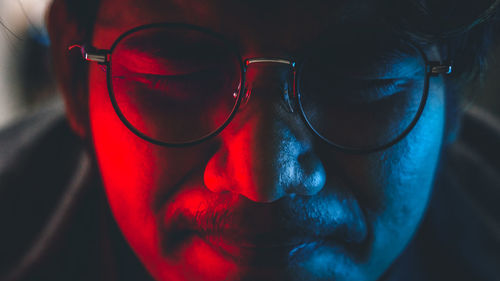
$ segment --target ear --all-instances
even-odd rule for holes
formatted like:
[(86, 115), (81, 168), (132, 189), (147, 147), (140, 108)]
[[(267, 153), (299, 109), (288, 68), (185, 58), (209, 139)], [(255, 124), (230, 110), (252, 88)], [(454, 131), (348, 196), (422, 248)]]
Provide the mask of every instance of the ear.
[(63, 96), (67, 116), (71, 127), (76, 134), (83, 138), (88, 138), (90, 130), (89, 128), (88, 105), (88, 66), (80, 54), (77, 50), (69, 51), (69, 46), (76, 44), (81, 44), (91, 32), (83, 29), (74, 18), (70, 18), (65, 1), (61, 0), (54, 0), (48, 11), (47, 18), (47, 27), (51, 43), (51, 52), (54, 69), (59, 88)]

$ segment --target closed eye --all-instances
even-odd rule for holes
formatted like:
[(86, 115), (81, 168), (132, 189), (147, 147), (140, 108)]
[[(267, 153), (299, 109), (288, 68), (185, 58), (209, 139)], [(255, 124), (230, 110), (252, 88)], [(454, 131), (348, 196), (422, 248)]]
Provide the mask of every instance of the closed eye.
[(371, 79), (365, 80), (361, 79), (345, 80), (340, 87), (340, 91), (343, 92), (342, 98), (348, 101), (355, 102), (361, 102), (366, 103), (378, 101), (385, 99), (402, 92), (410, 91), (415, 86), (416, 82), (412, 79), (396, 78), (398, 79)]
[(215, 69), (207, 69), (195, 72), (169, 75), (163, 75), (144, 73), (124, 73), (120, 75), (116, 75), (112, 76), (114, 88), (118, 83), (120, 88), (129, 91), (134, 91), (137, 93), (150, 94), (166, 97), (175, 102), (186, 102), (198, 99), (203, 99), (215, 91), (219, 91), (225, 82), (220, 79), (221, 75), (217, 75)]

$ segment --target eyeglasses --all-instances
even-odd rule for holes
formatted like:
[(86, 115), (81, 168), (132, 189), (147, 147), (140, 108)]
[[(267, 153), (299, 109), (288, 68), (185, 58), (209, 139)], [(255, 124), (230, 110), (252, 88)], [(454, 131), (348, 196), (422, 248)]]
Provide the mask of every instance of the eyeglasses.
[(293, 83), (292, 95), (293, 103), (307, 125), (316, 135), (332, 146), (348, 152), (372, 152), (384, 149), (396, 143), (406, 136), (416, 124), (424, 109), (428, 95), (430, 77), (440, 74), (451, 74), (452, 65), (428, 60), (423, 51), (411, 43), (398, 41), (391, 42), (360, 36), (336, 39), (328, 38), (319, 42), (304, 56), (295, 60), (284, 58), (254, 58), (243, 60), (235, 46), (219, 34), (204, 28), (187, 24), (161, 23), (136, 27), (119, 36), (108, 51), (84, 45), (80, 49), (85, 60), (97, 62), (105, 67), (110, 100), (118, 116), (128, 129), (141, 138), (154, 144), (174, 147), (195, 145), (220, 133), (233, 119), (245, 96), (245, 75), (249, 66), (256, 63), (277, 63), (289, 67)]

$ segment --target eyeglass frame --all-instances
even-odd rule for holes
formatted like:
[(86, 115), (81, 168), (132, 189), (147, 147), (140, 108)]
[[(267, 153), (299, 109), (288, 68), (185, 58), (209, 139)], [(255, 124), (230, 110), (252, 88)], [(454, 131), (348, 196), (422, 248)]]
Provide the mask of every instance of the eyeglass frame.
[[(247, 67), (251, 64), (258, 63), (276, 63), (290, 65), (293, 76), (293, 96), (295, 100), (295, 104), (299, 105), (300, 112), (303, 120), (307, 126), (314, 134), (324, 141), (338, 150), (353, 154), (370, 153), (387, 149), (400, 141), (408, 135), (410, 131), (414, 128), (421, 116), (425, 107), (429, 93), (429, 83), (430, 77), (442, 74), (448, 75), (452, 73), (453, 67), (451, 62), (429, 61), (425, 53), (417, 46), (408, 42), (411, 47), (415, 48), (425, 62), (425, 69), (424, 92), (419, 107), (415, 116), (406, 129), (395, 138), (386, 144), (363, 148), (350, 147), (338, 144), (321, 135), (308, 120), (300, 99), (301, 95), (299, 88), (299, 75), (304, 64), (291, 59), (272, 57), (259, 57), (243, 59), (236, 45), (232, 42), (226, 39), (223, 35), (209, 29), (200, 26), (184, 23), (166, 23), (154, 23), (137, 26), (123, 33), (116, 39), (109, 49), (98, 49), (90, 45), (73, 45), (69, 47), (69, 51), (76, 47), (80, 49), (82, 57), (87, 61), (96, 62), (105, 68), (107, 79), (107, 86), (110, 99), (115, 112), (124, 125), (137, 136), (147, 141), (156, 145), (168, 147), (184, 147), (196, 145), (218, 135), (223, 130), (228, 126), (236, 114), (240, 106), (242, 98), (246, 89), (245, 85)], [(168, 143), (151, 138), (138, 130), (129, 122), (121, 111), (117, 103), (113, 90), (111, 72), (111, 59), (113, 51), (120, 42), (130, 34), (146, 29), (153, 28), (185, 28), (201, 32), (220, 40), (229, 48), (237, 58), (240, 66), (240, 84), (238, 96), (231, 112), (225, 122), (212, 132), (198, 139), (189, 142), (177, 143)]]

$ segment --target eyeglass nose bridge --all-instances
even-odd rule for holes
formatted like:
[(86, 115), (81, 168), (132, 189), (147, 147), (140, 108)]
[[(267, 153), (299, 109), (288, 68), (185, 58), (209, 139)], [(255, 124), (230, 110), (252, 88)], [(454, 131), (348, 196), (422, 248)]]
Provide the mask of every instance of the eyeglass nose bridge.
[[(265, 63), (275, 63), (279, 64), (288, 65), (293, 76), (291, 81), (292, 87), (288, 86), (290, 85), (289, 81), (281, 83), (281, 93), (290, 113), (293, 113), (295, 105), (292, 99), (296, 97), (296, 93), (295, 88), (296, 71), (295, 67), (296, 63), (292, 60), (280, 58), (265, 58), (261, 57), (259, 58), (249, 58), (244, 61), (244, 71), (246, 76), (247, 69), (250, 65), (254, 64)], [(243, 96), (244, 94), (242, 102), (240, 106), (242, 108), (247, 104), (251, 96), (252, 92), (252, 87), (249, 87), (246, 81), (242, 92)], [(291, 91), (292, 97), (291, 99), (290, 95)], [(247, 81), (247, 79), (244, 80)]]

